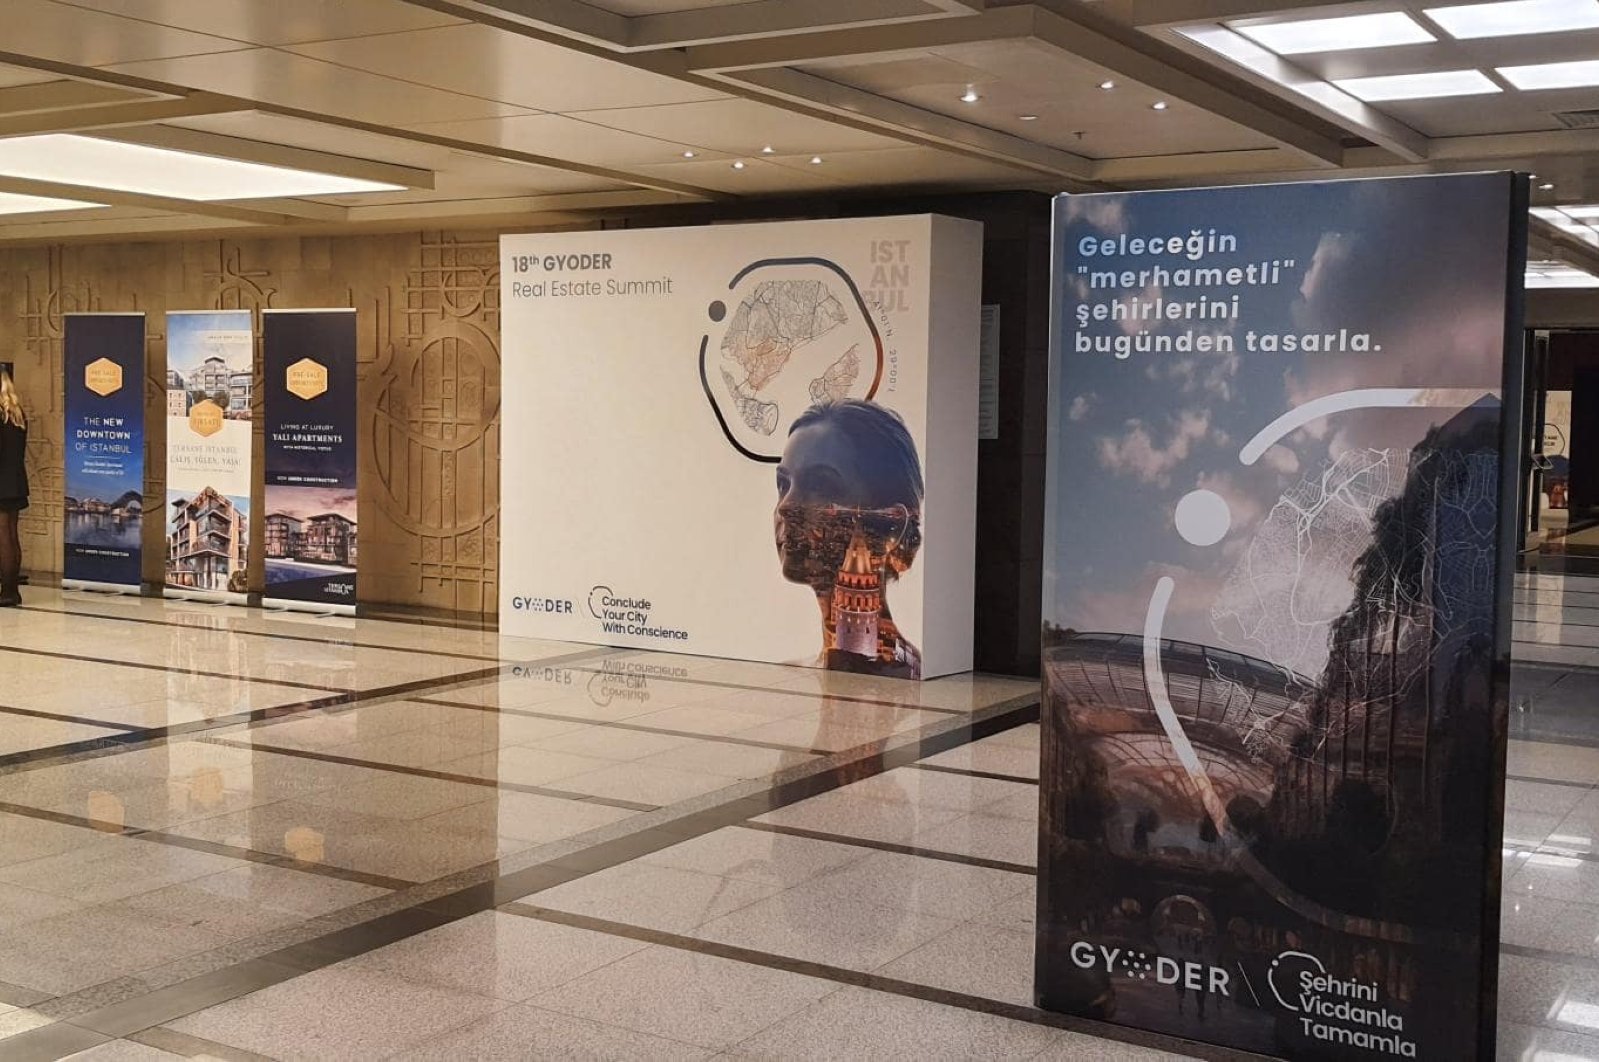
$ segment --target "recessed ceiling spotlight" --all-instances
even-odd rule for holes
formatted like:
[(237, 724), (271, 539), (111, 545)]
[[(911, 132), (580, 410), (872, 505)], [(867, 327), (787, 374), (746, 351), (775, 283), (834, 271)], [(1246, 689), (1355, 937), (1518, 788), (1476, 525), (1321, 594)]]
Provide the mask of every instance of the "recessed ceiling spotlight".
[(686, 150), (682, 153), (682, 157), (686, 159), (692, 159), (696, 157), (697, 153), (691, 150)]
[(746, 164), (741, 160), (732, 162), (732, 168), (736, 170), (742, 170), (746, 168)]
[(1111, 90), (1117, 86), (1113, 80), (1106, 80), (1099, 83), (1099, 88), (1103, 90)]
[(976, 102), (981, 98), (974, 88), (969, 87), (959, 98), (961, 101), (969, 104)]
[(1169, 105), (1166, 101), (1157, 101), (1151, 105), (1152, 109), (1159, 111), (1163, 111), (1167, 109)]
[(822, 164), (823, 160), (821, 156), (817, 155), (818, 156), (812, 156), (810, 160), (810, 164), (814, 165), (818, 165)]
[(770, 155), (775, 153), (775, 148), (770, 145), (766, 145), (761, 150), (761, 154)]
[(1552, 182), (1546, 182), (1539, 185), (1540, 190), (1545, 191), (1550, 191), (1554, 190), (1555, 186)]
[(1022, 121), (1029, 122), (1038, 120), (1039, 115), (1033, 114), (1018, 114), (1018, 119)]

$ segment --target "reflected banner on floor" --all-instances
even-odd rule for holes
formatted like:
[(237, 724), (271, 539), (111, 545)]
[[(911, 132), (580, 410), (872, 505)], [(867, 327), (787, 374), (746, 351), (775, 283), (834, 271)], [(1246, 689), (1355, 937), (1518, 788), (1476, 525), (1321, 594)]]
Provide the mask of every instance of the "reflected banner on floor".
[(1294, 1059), (1492, 1058), (1498, 898), (1521, 375), (1521, 286), (1525, 253), (1526, 179), (1496, 174), (1061, 197), (1056, 202), (1045, 645), (1037, 994), (1043, 1008)]
[(264, 462), (264, 604), (270, 607), (354, 613), (358, 562), (356, 354), (356, 310), (263, 310)]
[(166, 596), (196, 598), (242, 604), (247, 601), (247, 574), (253, 459), (254, 337), (250, 310), (167, 313), (167, 369)]
[(63, 341), (65, 433), (63, 520), (63, 585), (68, 588), (114, 590), (136, 594), (140, 591), (145, 471), (145, 315), (141, 313), (64, 314)]
[(507, 236), (502, 239), (503, 395), (501, 486), (501, 631), (508, 634), (821, 667), (887, 677), (932, 678), (971, 667), (982, 229), (975, 222), (924, 216)]

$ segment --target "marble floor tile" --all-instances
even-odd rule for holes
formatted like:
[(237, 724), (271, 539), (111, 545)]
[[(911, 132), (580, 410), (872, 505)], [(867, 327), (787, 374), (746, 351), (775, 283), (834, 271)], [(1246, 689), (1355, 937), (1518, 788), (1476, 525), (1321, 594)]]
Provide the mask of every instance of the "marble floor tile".
[(984, 741), (960, 746), (926, 758), (923, 762), (935, 765), (1037, 779), (1040, 772), (1040, 756), (1035, 750)]
[(356, 971), (375, 971), (518, 1003), (644, 949), (647, 945), (627, 938), (594, 932), (517, 915), (488, 911), (438, 928), (349, 961), (345, 966)]
[(539, 906), (670, 932), (683, 934), (729, 913), (781, 892), (777, 886), (632, 861), (535, 894), (530, 900)]
[(240, 859), (130, 838), (107, 837), (104, 842), (0, 869), (0, 882), (62, 897), (82, 904), (97, 904), (120, 899), (243, 866)]
[(1034, 1057), (1040, 1062), (1192, 1062), (1192, 1057), (1072, 1032), (1061, 1031), (1054, 1042), (1040, 1054)]
[(513, 746), (497, 750), (469, 755), (461, 759), (440, 764), (436, 769), (447, 772), (524, 785), (566, 788), (557, 784), (565, 779), (615, 766), (613, 761), (593, 757), (548, 751), (529, 747)]
[(1029, 1006), (1033, 1004), (1034, 934), (1031, 929), (1012, 929), (974, 922), (959, 926), (880, 968), (877, 972), (900, 980), (949, 990), (972, 996)]
[(353, 969), (344, 962), (265, 988), (166, 1024), (176, 1031), (279, 1059), (311, 1062), (382, 1057), (408, 1049), (449, 1030), (481, 1018), (507, 1006), (502, 1000), (423, 983), (377, 971)]
[(671, 735), (593, 726), (565, 730), (567, 731), (529, 742), (530, 746), (549, 751), (570, 753), (615, 761), (633, 761), (697, 744), (693, 739)]
[(902, 766), (845, 787), (841, 791), (844, 795), (895, 804), (911, 804), (922, 809), (944, 809), (967, 813), (978, 812), (999, 801), (1018, 798), (1036, 806), (1039, 787), (1029, 784), (924, 770)]
[(185, 1057), (130, 1040), (115, 1039), (95, 1047), (66, 1056), (70, 1062), (177, 1062)]
[(677, 949), (653, 946), (533, 998), (532, 1003), (539, 1007), (655, 1036), (717, 1050), (727, 1048), (838, 989), (833, 982)]
[(854, 970), (871, 971), (923, 945), (960, 923), (951, 919), (895, 907), (865, 903), (841, 904), (836, 898), (803, 885), (744, 907), (703, 925), (693, 934), (708, 940), (797, 959), (803, 959)]
[(404, 820), (420, 819), (465, 806), (494, 800), (497, 792), (493, 787), (410, 775), (390, 773), (378, 778), (353, 785), (326, 789), (306, 794), (299, 799), (307, 804), (339, 809), (357, 814)]
[(641, 862), (782, 888), (789, 888), (846, 865), (862, 861), (872, 853), (869, 849), (807, 838), (734, 827), (727, 827), (641, 857)]
[(225, 940), (201, 929), (174, 925), (169, 921), (110, 907), (89, 907), (0, 931), (0, 981), (61, 995), (221, 946)]
[(806, 753), (707, 741), (696, 741), (662, 752), (640, 758), (637, 762), (641, 765), (740, 779), (764, 778), (787, 768), (814, 761), (816, 757)]
[(1038, 850), (1038, 828), (1031, 820), (994, 815), (976, 814), (940, 824), (926, 823), (915, 832), (911, 842), (916, 846), (937, 851), (1028, 866), (1036, 866)]
[(466, 837), (503, 837), (532, 842), (551, 842), (603, 827), (636, 816), (639, 812), (603, 804), (511, 791), (485, 790), (486, 800), (445, 811), (419, 820), (420, 826)]
[(430, 1040), (395, 1057), (400, 1062), (496, 1062), (516, 1058), (562, 1059), (577, 1062), (633, 1062), (644, 1059), (666, 1062), (688, 1062), (713, 1057), (713, 1050), (531, 1006), (517, 1006), (498, 1012)]
[(388, 894), (388, 889), (260, 863), (248, 863), (237, 868), (125, 898), (109, 908), (199, 929), (228, 940), (259, 935)]
[(739, 780), (730, 776), (678, 770), (636, 763), (612, 764), (599, 770), (561, 779), (559, 785), (563, 790), (613, 799), (663, 806), (674, 804), (723, 789), (735, 784)]
[(908, 802), (895, 803), (850, 796), (838, 791), (833, 791), (757, 816), (756, 821), (899, 844), (910, 844), (921, 831), (951, 823), (963, 817), (960, 812), (946, 809), (920, 809)]
[(837, 1059), (843, 1043), (853, 1057), (902, 1060), (1027, 1058), (1038, 1054), (1056, 1039), (1055, 1029), (922, 1000), (847, 986), (736, 1045), (733, 1056), (754, 1059)]
[(795, 892), (833, 900), (841, 906), (874, 904), (964, 921), (1027, 890), (1029, 875), (891, 852), (873, 852), (866, 858), (795, 887)]

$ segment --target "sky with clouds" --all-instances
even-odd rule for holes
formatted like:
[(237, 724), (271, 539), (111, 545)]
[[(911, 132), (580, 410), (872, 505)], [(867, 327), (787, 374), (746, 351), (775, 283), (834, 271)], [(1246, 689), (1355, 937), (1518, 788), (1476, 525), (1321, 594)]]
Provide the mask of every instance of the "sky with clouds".
[[(1166, 628), (1169, 636), (1270, 656), (1268, 645), (1245, 645), (1211, 620), (1212, 607), (1269, 519), (1287, 493), (1301, 503), (1319, 492), (1327, 474), (1372, 476), (1365, 451), (1408, 450), (1452, 411), (1380, 410), (1339, 414), (1293, 432), (1251, 467), (1239, 461), (1241, 446), (1279, 415), (1316, 397), (1361, 387), (1448, 387), (1498, 394), (1502, 386), (1510, 183), (1502, 174), (1061, 197), (1057, 202), (1057, 290), (1062, 328), (1052, 379), (1055, 426), (1050, 477), (1053, 544), (1046, 558), (1046, 620), (1083, 631), (1141, 632), (1155, 581), (1170, 574), (1177, 584)], [(1077, 304), (1121, 298), (1242, 297), (1237, 321), (1093, 322), (1081, 330), (1091, 336), (1111, 336), (1144, 327), (1174, 335), (1187, 330), (1235, 337), (1233, 352), (1135, 354), (1075, 353)], [(1160, 291), (1149, 285), (1091, 292), (1076, 266), (1124, 269), (1246, 265), (1274, 259), (1293, 260), (1278, 286)], [(1312, 624), (1331, 620), (1350, 599), (1349, 543), (1326, 550), (1314, 539), (1322, 525), (1310, 520), (1288, 544), (1299, 552), (1294, 585), (1262, 586), (1261, 595), (1289, 596), (1270, 605), (1294, 610), (1297, 594), (1318, 604)], [(1084, 236), (1186, 236), (1195, 229), (1237, 235), (1238, 250), (1196, 262), (1175, 255), (1083, 259), (1078, 250)], [(1202, 487), (1225, 498), (1234, 520), (1229, 534), (1215, 546), (1190, 546), (1174, 531), (1173, 514), (1179, 498)], [(1317, 333), (1341, 329), (1370, 333), (1377, 349), (1364, 353), (1264, 353), (1245, 350), (1244, 332)], [(1284, 663), (1313, 675), (1326, 658), (1323, 643)], [(1349, 536), (1351, 522), (1329, 509), (1327, 533)]]

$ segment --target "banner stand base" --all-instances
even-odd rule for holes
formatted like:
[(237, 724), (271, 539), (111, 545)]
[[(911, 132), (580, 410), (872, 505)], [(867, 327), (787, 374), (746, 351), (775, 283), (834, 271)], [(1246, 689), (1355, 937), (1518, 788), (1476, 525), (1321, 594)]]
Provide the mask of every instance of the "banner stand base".
[(195, 591), (169, 587), (165, 587), (161, 596), (165, 599), (187, 601), (202, 604), (237, 606), (245, 606), (249, 604), (247, 595), (222, 592)]
[(280, 599), (263, 599), (261, 606), (264, 610), (301, 613), (311, 615), (352, 617), (357, 615), (357, 606), (310, 602), (292, 601)]
[(142, 586), (99, 582), (71, 579), (63, 579), (60, 585), (63, 591), (71, 590), (113, 595), (138, 596), (142, 595)]

